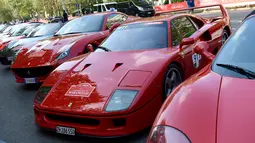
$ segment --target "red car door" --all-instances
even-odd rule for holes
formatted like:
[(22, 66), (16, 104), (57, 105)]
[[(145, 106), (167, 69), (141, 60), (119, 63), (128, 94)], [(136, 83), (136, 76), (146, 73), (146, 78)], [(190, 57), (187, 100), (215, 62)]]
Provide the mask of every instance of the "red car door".
[[(185, 16), (184, 16), (172, 20), (171, 23), (172, 41), (172, 43), (173, 47), (180, 44), (180, 43), (183, 38), (187, 38), (194, 34), (198, 30), (189, 19)], [(183, 62), (185, 66), (185, 75), (188, 76), (189, 76), (199, 71), (203, 67), (199, 64), (202, 62), (200, 62), (202, 57), (200, 55), (193, 53), (193, 49), (195, 44), (191, 44), (193, 45), (183, 46), (182, 48), (183, 50), (180, 54), (183, 60)]]

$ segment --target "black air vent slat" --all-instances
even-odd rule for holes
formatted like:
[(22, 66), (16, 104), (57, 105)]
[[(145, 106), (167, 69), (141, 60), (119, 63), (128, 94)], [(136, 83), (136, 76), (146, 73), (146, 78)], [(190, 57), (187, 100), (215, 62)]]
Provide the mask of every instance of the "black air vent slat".
[(86, 69), (87, 68), (93, 64), (86, 64), (82, 70), (82, 71)]
[(116, 64), (113, 70), (111, 71), (114, 71), (118, 68), (124, 64), (122, 63), (116, 63)]

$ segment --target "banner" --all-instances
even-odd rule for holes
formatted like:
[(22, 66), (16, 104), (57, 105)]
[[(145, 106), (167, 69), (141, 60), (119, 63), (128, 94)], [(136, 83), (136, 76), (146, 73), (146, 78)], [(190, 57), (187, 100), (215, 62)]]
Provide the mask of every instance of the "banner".
[[(255, 4), (255, 0), (195, 0), (196, 7), (197, 6), (204, 6), (218, 4), (230, 4), (245, 3), (254, 2)], [(188, 8), (187, 2), (179, 2), (181, 3), (166, 4), (168, 5), (156, 6), (154, 8), (157, 13), (158, 12), (170, 10), (177, 10), (181, 9)]]
[(164, 11), (171, 10), (176, 10), (186, 8), (188, 7), (187, 2), (180, 2), (181, 3), (166, 4), (168, 5), (159, 6), (155, 6), (154, 8), (156, 12)]
[(237, 3), (250, 2), (255, 2), (254, 0), (197, 0), (199, 5), (202, 6), (206, 5), (219, 4), (233, 4)]

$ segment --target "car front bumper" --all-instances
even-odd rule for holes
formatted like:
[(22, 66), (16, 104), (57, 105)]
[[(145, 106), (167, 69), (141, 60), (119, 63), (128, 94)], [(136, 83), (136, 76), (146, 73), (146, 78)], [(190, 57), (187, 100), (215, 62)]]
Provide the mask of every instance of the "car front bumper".
[[(81, 135), (99, 137), (113, 137), (126, 136), (143, 130), (151, 126), (159, 110), (163, 100), (159, 96), (153, 100), (145, 106), (134, 112), (126, 115), (112, 116), (89, 116), (70, 114), (60, 113), (49, 111), (42, 110), (34, 106), (35, 123), (40, 127), (46, 129), (53, 130), (55, 131), (57, 126), (75, 128), (76, 132), (76, 135)], [(74, 120), (66, 120), (66, 118), (70, 118)], [(54, 119), (52, 116), (59, 117)], [(83, 121), (90, 121), (86, 122)]]
[(26, 83), (26, 79), (30, 79), (33, 78), (35, 79), (35, 83), (43, 83), (49, 75), (57, 66), (55, 65), (51, 65), (49, 66), (38, 67), (34, 67), (24, 68), (26, 67), (20, 68), (11, 68), (11, 70), (13, 74), (15, 77), (17, 83)]

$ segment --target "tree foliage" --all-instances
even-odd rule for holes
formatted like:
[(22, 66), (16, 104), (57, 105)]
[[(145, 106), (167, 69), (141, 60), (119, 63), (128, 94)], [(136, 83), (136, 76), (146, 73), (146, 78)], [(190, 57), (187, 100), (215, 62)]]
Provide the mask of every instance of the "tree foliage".
[[(61, 16), (62, 14), (63, 9), (66, 9), (69, 13), (69, 14), (73, 11), (77, 9), (77, 3), (78, 3), (80, 7), (89, 8), (90, 8), (96, 3), (101, 3), (104, 1), (102, 0), (0, 0), (0, 13), (1, 13), (0, 17), (0, 21), (10, 21), (14, 19), (23, 19), (38, 18)], [(124, 1), (128, 1), (126, 0), (108, 0), (108, 2), (113, 1), (119, 2)], [(182, 1), (184, 0), (172, 0), (172, 2), (177, 2)]]
[(85, 7), (90, 7), (94, 4), (97, 3), (101, 3), (104, 1), (102, 0), (0, 0), (0, 13), (1, 13), (0, 17), (0, 21), (9, 21), (13, 19), (25, 19), (37, 17), (51, 17), (58, 16), (62, 15), (63, 8), (67, 8), (67, 11), (71, 12), (76, 9), (77, 9), (77, 2), (80, 6)]

